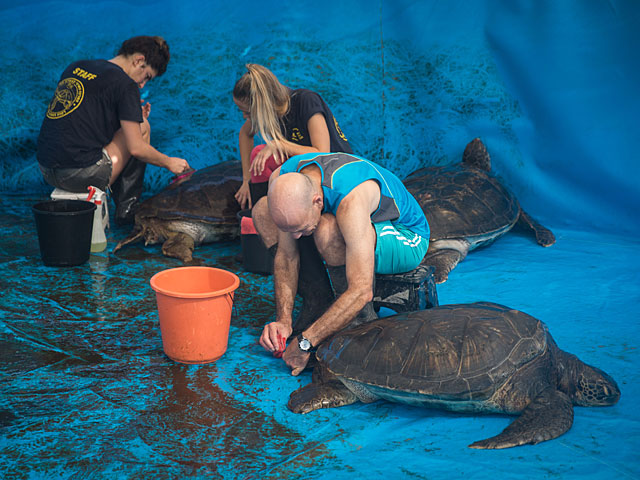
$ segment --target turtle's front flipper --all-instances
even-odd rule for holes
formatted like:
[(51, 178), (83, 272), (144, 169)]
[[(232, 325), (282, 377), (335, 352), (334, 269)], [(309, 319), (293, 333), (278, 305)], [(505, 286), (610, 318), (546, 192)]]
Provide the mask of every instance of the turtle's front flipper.
[(556, 242), (554, 234), (550, 230), (543, 226), (535, 220), (527, 213), (522, 208), (516, 225), (528, 230), (532, 230), (535, 234), (537, 243), (543, 247), (547, 247), (552, 245)]
[(323, 408), (331, 408), (353, 404), (357, 401), (357, 397), (338, 380), (332, 380), (326, 383), (311, 383), (291, 393), (287, 407), (294, 413), (308, 413), (315, 410)]
[(557, 390), (549, 388), (536, 397), (523, 411), (519, 417), (497, 436), (472, 443), (469, 447), (479, 449), (499, 449), (528, 444), (535, 444), (558, 437), (571, 428), (573, 421), (573, 405), (568, 396)]
[(449, 249), (440, 249), (432, 252), (428, 252), (422, 261), (421, 264), (435, 267), (434, 277), (434, 281), (438, 284), (444, 283), (448, 278), (449, 272), (466, 256), (462, 254), (457, 250)]
[(195, 246), (194, 238), (182, 232), (172, 232), (162, 246), (162, 253), (167, 256), (180, 259), (182, 262), (187, 263), (192, 261), (192, 256)]

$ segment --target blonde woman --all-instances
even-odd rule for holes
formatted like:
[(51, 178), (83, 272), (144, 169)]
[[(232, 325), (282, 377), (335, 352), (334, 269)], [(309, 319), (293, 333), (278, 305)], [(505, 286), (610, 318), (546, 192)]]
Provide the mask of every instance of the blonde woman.
[[(245, 122), (239, 131), (239, 145), (243, 174), (243, 182), (235, 197), (242, 208), (252, 207), (249, 183), (258, 184), (267, 181), (271, 172), (291, 156), (307, 153), (330, 152), (339, 152), (352, 153), (351, 147), (328, 106), (317, 93), (306, 89), (291, 89), (280, 83), (275, 75), (265, 67), (257, 64), (246, 64), (247, 71), (236, 83), (233, 90), (233, 100), (243, 115)], [(254, 137), (258, 133), (266, 143), (254, 148)]]

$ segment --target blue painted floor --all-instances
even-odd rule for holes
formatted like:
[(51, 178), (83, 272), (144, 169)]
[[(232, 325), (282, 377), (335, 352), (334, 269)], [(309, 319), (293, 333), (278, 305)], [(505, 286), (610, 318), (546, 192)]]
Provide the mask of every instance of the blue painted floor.
[(163, 354), (155, 298), (148, 281), (155, 272), (180, 265), (178, 261), (161, 256), (159, 246), (131, 246), (115, 254), (109, 253), (129, 229), (117, 228), (110, 232), (108, 251), (91, 257), (83, 266), (67, 268), (46, 267), (41, 263), (31, 205), (44, 198), (4, 195), (0, 197), (0, 288), (3, 293), (0, 315), (0, 477), (33, 479), (172, 478), (269, 479), (448, 478), (550, 478), (577, 479), (640, 478), (640, 420), (638, 414), (639, 381), (640, 243), (635, 239), (580, 230), (554, 229), (558, 243), (547, 249), (541, 248), (529, 238), (512, 232), (487, 248), (473, 252), (438, 289), (440, 304), (490, 300), (526, 311), (546, 322), (560, 347), (613, 375), (623, 392), (619, 404), (604, 408), (576, 408), (573, 429), (558, 439), (540, 444), (499, 451), (471, 450), (466, 445), (499, 432), (510, 422), (510, 417), (457, 415), (381, 402), (294, 415), (285, 408), (289, 393), (310, 380), (310, 374), (292, 378), (283, 362), (264, 352), (256, 342), (263, 324), (273, 316), (272, 278), (244, 272), (238, 260), (239, 244), (204, 245), (195, 251), (204, 264), (235, 271), (242, 281), (235, 297), (228, 352), (214, 364), (195, 366), (176, 364)]
[[(2, 77), (0, 151), (0, 478), (15, 479), (415, 479), (640, 479), (640, 350), (640, 268), (637, 113), (640, 108), (637, 44), (640, 3), (629, 1), (551, 2), (400, 0), (299, 1), (288, 9), (280, 1), (204, 2), (200, 0), (84, 1), (24, 0), (0, 3), (0, 32)], [(35, 160), (38, 130), (62, 70), (80, 58), (111, 58), (122, 40), (138, 34), (162, 35), (170, 42), (172, 58), (166, 74), (146, 86), (143, 95), (152, 105), (152, 144), (164, 153), (184, 157), (196, 169), (238, 157), (238, 132), (243, 120), (230, 95), (248, 62), (267, 65), (285, 85), (320, 92), (357, 154), (376, 161), (403, 177), (419, 167), (460, 161), (465, 143), (480, 136), (492, 154), (493, 169), (532, 215), (548, 219), (558, 243), (544, 250), (527, 237), (513, 233), (468, 257), (438, 289), (440, 303), (493, 301), (526, 311), (546, 322), (560, 347), (613, 375), (623, 392), (619, 404), (606, 408), (576, 408), (573, 428), (562, 437), (542, 444), (500, 451), (476, 451), (466, 445), (500, 432), (510, 421), (509, 417), (456, 415), (380, 402), (296, 415), (286, 410), (288, 395), (311, 376), (291, 377), (286, 366), (256, 345), (263, 325), (274, 317), (271, 278), (244, 272), (238, 260), (239, 244), (206, 245), (195, 252), (204, 264), (231, 270), (239, 274), (227, 354), (211, 365), (189, 366), (173, 363), (163, 352), (151, 276), (180, 262), (162, 257), (159, 246), (135, 246), (109, 253), (130, 230), (118, 227), (109, 233), (109, 248), (82, 266), (64, 269), (46, 267), (41, 263), (31, 206), (49, 195)], [(157, 192), (169, 182), (170, 172), (151, 166), (144, 180), (147, 193)]]

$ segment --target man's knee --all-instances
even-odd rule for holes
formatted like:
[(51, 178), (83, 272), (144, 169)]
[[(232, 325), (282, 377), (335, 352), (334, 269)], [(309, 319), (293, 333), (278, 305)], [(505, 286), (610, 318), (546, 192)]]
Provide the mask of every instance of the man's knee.
[(253, 207), (251, 211), (253, 222), (258, 233), (267, 247), (268, 248), (277, 243), (278, 231), (270, 215), (268, 207), (268, 199), (266, 196), (259, 199)]
[(251, 211), (253, 220), (257, 229), (259, 224), (261, 224), (266, 221), (271, 219), (268, 210), (268, 200), (266, 196), (259, 199), (253, 207)]
[(321, 217), (320, 221), (314, 233), (314, 240), (320, 254), (329, 265), (343, 265), (345, 257), (345, 244), (344, 239), (341, 233), (334, 215), (325, 213)]
[(314, 239), (318, 250), (322, 253), (333, 240), (335, 234), (335, 230), (339, 230), (334, 216), (330, 214), (323, 214), (320, 218), (320, 220), (314, 232)]

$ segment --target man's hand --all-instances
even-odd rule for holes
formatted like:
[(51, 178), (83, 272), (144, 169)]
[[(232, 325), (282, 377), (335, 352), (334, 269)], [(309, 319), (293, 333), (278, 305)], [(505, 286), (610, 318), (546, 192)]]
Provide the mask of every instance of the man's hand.
[(269, 322), (264, 328), (259, 341), (260, 345), (268, 351), (272, 353), (282, 351), (281, 344), (281, 340), (282, 336), (285, 340), (292, 334), (292, 326), (282, 322), (276, 322)]
[(310, 353), (301, 351), (296, 340), (293, 340), (286, 349), (282, 358), (285, 362), (292, 370), (292, 375), (296, 376), (302, 373), (308, 362), (311, 354)]

